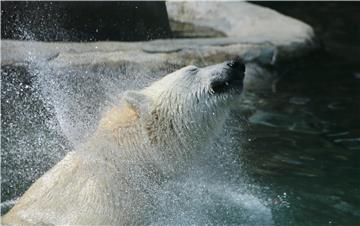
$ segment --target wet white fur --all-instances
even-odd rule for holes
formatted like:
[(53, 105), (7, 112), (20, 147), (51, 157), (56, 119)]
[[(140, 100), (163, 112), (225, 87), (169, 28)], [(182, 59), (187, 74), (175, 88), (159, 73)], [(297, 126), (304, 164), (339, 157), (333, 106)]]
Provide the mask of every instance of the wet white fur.
[(112, 118), (104, 115), (105, 127), (100, 123), (99, 129), (89, 141), (77, 148), (76, 152), (70, 152), (64, 159), (32, 185), (9, 213), (3, 217), (3, 224), (19, 224), (23, 225), (40, 223), (60, 225), (92, 225), (96, 224), (117, 225), (131, 225), (148, 224), (143, 216), (150, 214), (156, 204), (155, 198), (163, 181), (180, 174), (190, 163), (195, 154), (205, 154), (206, 147), (222, 126), (229, 111), (230, 104), (237, 95), (231, 92), (220, 94), (214, 94), (210, 87), (211, 80), (225, 72), (220, 64), (202, 69), (198, 69), (192, 66), (188, 66), (166, 76), (143, 90), (126, 92), (120, 105), (115, 110), (127, 109), (134, 117), (117, 125), (112, 125)]

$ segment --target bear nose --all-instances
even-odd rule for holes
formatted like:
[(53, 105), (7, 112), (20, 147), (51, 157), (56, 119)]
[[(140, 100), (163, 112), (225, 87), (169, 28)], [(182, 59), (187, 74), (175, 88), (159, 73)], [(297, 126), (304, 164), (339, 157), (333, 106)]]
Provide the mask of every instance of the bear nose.
[(245, 72), (245, 65), (242, 60), (239, 56), (236, 56), (234, 59), (228, 62), (227, 61), (227, 65), (231, 68), (239, 71), (243, 73)]

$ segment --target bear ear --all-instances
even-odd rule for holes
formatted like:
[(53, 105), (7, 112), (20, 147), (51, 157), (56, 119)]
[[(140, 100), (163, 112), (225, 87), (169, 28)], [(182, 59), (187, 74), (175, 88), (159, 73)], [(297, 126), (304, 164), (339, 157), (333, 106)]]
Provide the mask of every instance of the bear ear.
[(137, 91), (126, 91), (123, 96), (123, 100), (133, 108), (134, 108), (134, 110), (138, 112), (140, 116), (144, 116), (149, 113), (149, 107), (150, 101), (149, 97), (148, 97), (142, 93)]

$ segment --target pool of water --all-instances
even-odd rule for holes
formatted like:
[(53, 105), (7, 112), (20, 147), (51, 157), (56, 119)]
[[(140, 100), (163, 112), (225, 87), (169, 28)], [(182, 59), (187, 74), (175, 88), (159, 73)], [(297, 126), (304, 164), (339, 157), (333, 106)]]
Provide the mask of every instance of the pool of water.
[[(232, 113), (233, 119), (241, 122), (241, 126), (236, 128), (229, 139), (215, 147), (221, 153), (222, 147), (229, 145), (228, 140), (235, 140), (235, 155), (215, 158), (204, 164), (200, 164), (186, 177), (169, 183), (159, 191), (159, 214), (152, 216), (152, 225), (187, 225), (191, 224), (200, 225), (297, 225), (301, 226), (322, 225), (360, 225), (360, 65), (321, 53), (315, 53), (311, 56), (290, 65), (284, 63), (279, 72), (282, 77), (277, 84), (273, 93), (259, 96), (247, 94), (239, 108)], [(83, 131), (91, 131), (94, 124), (105, 100), (119, 91), (113, 84), (123, 84), (123, 89), (128, 88), (123, 80), (117, 77), (130, 71), (120, 72), (98, 71), (91, 75), (83, 75), (83, 71), (62, 73), (68, 76), (61, 76), (51, 71), (30, 70), (27, 66), (19, 65), (15, 67), (2, 67), (2, 98), (1, 114), (2, 124), (1, 163), (2, 213), (14, 204), (13, 200), (24, 192), (30, 184), (44, 172), (58, 161), (82, 139)], [(103, 93), (104, 87), (112, 92)], [(80, 135), (78, 139), (70, 140), (76, 136)], [(130, 76), (129, 81), (137, 80)], [(133, 87), (140, 86), (133, 82)]]
[(243, 156), (246, 160), (246, 171), (255, 182), (266, 191), (271, 208), (275, 225), (360, 225), (360, 72), (360, 65), (347, 62), (341, 59), (332, 57), (325, 53), (316, 54), (283, 71), (284, 76), (277, 85), (276, 92), (271, 95), (256, 98), (248, 103), (250, 110), (247, 125), (243, 134), (245, 136)]

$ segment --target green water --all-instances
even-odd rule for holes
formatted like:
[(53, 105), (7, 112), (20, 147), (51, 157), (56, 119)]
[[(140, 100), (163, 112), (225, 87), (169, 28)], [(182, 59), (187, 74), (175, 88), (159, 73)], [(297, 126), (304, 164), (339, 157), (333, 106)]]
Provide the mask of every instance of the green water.
[(254, 181), (262, 187), (269, 197), (268, 204), (271, 208), (275, 225), (360, 225), (360, 65), (348, 62), (322, 54), (315, 54), (310, 58), (284, 70), (284, 76), (277, 85), (276, 93), (253, 99), (249, 104), (249, 117), (245, 132), (244, 152), (243, 156), (247, 172)]

